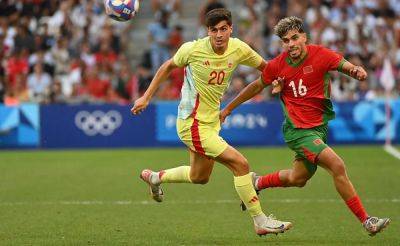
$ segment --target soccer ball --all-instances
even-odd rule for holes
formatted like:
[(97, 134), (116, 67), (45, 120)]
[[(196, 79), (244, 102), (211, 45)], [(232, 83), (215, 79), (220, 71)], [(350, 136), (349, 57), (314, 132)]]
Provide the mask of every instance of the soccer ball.
[(139, 0), (104, 0), (105, 10), (106, 10), (106, 14), (113, 19), (119, 21), (127, 21), (131, 19), (131, 18), (135, 16), (139, 9)]

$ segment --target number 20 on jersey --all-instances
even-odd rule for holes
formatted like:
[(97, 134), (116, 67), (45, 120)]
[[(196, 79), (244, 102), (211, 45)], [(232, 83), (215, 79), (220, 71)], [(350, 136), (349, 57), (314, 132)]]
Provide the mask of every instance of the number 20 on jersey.
[(222, 69), (221, 71), (212, 71), (209, 75), (209, 77), (208, 84), (213, 85), (221, 85), (223, 82), (225, 77), (225, 73)]

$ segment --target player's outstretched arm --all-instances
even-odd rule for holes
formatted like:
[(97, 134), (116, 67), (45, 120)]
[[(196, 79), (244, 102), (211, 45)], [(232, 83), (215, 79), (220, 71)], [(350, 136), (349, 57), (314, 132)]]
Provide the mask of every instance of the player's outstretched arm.
[(351, 63), (347, 61), (343, 64), (341, 71), (343, 73), (352, 77), (353, 78), (358, 80), (361, 81), (365, 80), (367, 77), (367, 73), (364, 69), (363, 67), (354, 65)]
[[(220, 112), (220, 122), (221, 124), (225, 121), (226, 117), (230, 115), (233, 110), (240, 105), (253, 97), (262, 91), (266, 86), (261, 80), (261, 78), (259, 78), (251, 83), (242, 90), (232, 101), (228, 103), (224, 109)], [(282, 86), (284, 78), (279, 77), (271, 83), (272, 87), (272, 94), (277, 94), (281, 92), (283, 85)]]
[(263, 90), (265, 88), (265, 84), (261, 81), (261, 77), (248, 85), (230, 102), (227, 105), (221, 112), (220, 115), (220, 122), (223, 123), (228, 115), (230, 115), (233, 110), (240, 105), (253, 97)]
[(138, 98), (134, 103), (134, 105), (131, 109), (131, 111), (134, 115), (139, 114), (147, 107), (152, 97), (159, 87), (164, 81), (166, 81), (172, 70), (178, 67), (173, 61), (174, 60), (170, 59), (163, 63), (156, 73), (150, 85), (142, 97)]

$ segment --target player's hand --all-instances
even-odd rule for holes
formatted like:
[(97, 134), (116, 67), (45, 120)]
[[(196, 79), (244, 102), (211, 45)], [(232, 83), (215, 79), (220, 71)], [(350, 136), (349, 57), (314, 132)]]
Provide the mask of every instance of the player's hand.
[(279, 78), (275, 80), (272, 83), (272, 94), (274, 95), (280, 93), (282, 91), (284, 78), (277, 77)]
[(149, 101), (148, 99), (144, 97), (140, 97), (135, 101), (134, 105), (131, 109), (131, 112), (135, 115), (142, 113), (145, 110), (149, 103)]
[(225, 108), (220, 112), (219, 119), (220, 117), (220, 124), (224, 123), (224, 122), (227, 116), (228, 117), (231, 113), (231, 111), (230, 111)]
[(366, 79), (367, 77), (367, 72), (360, 66), (354, 66), (351, 70), (350, 68), (349, 75), (352, 77), (358, 80), (362, 81)]

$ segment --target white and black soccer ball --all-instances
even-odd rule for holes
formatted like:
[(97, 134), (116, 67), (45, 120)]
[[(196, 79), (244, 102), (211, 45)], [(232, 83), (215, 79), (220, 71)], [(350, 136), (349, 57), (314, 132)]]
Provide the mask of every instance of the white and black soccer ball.
[(113, 19), (119, 21), (127, 21), (131, 19), (135, 16), (139, 9), (139, 0), (104, 0), (104, 3), (106, 14)]

